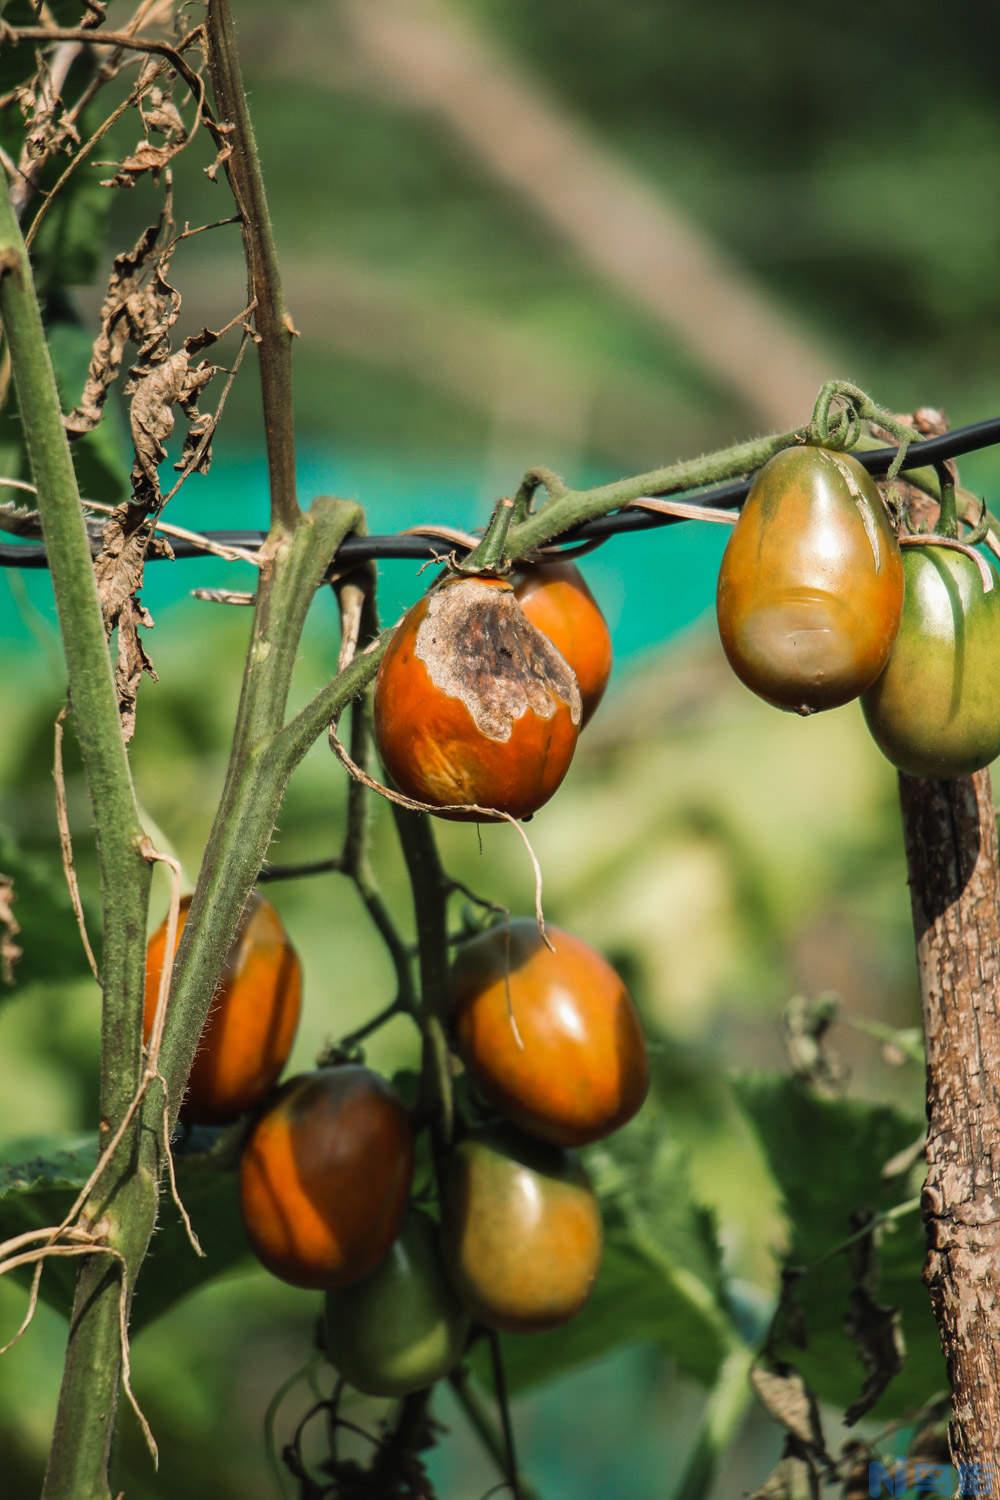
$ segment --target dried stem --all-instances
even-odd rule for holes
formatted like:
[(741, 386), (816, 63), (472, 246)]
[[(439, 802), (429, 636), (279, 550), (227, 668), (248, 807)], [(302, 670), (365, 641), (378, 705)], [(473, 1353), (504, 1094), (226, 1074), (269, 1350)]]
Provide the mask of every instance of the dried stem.
[(221, 124), (232, 126), (232, 151), (224, 165), (241, 215), (248, 274), (248, 301), (254, 303), (254, 324), (257, 338), (271, 491), (272, 525), (291, 529), (299, 514), (296, 488), (291, 346), (296, 331), (284, 303), (277, 255), (255, 137), (246, 102), (229, 0), (209, 0), (208, 15), (209, 66)]

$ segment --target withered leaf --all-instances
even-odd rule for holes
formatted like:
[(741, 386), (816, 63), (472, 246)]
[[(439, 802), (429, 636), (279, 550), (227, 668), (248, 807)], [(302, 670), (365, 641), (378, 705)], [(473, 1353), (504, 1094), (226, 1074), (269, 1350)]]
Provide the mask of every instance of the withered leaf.
[(105, 628), (109, 636), (117, 627), (118, 637), (115, 676), (123, 733), (127, 743), (134, 731), (136, 699), (139, 682), (144, 672), (157, 681), (155, 670), (139, 635), (139, 627), (152, 628), (153, 620), (139, 600), (138, 591), (142, 581), (145, 558), (151, 551), (168, 558), (174, 554), (165, 539), (150, 535), (148, 522), (143, 512), (134, 506), (124, 505), (118, 507), (104, 529), (102, 549), (95, 561), (95, 572)]
[(136, 701), (139, 682), (144, 672), (154, 681), (158, 680), (156, 671), (139, 634), (139, 627), (152, 628), (154, 621), (135, 594), (129, 596), (118, 617), (118, 648), (115, 675), (123, 737), (127, 743), (134, 733), (136, 718)]
[[(868, 1232), (852, 1249), (851, 1261), (855, 1284), (851, 1290), (849, 1308), (845, 1321), (846, 1331), (855, 1343), (867, 1375), (861, 1394), (844, 1413), (845, 1426), (852, 1426), (874, 1406), (891, 1381), (903, 1368), (906, 1355), (899, 1308), (880, 1304), (875, 1295), (878, 1267), (874, 1223)], [(856, 1227), (864, 1227), (866, 1221), (859, 1215)]]
[(101, 180), (101, 186), (113, 188), (133, 188), (145, 173), (161, 171), (181, 149), (176, 145), (156, 145), (144, 138), (137, 145), (134, 151), (120, 163), (117, 172), (110, 178)]
[[(102, 186), (131, 188), (147, 173), (158, 174), (188, 144), (188, 135), (182, 118), (168, 90), (156, 85), (147, 89), (138, 106), (144, 130), (144, 138), (138, 142), (133, 152), (122, 161), (113, 177), (102, 181)], [(163, 60), (149, 58), (136, 86), (140, 89), (164, 69)], [(154, 144), (149, 138), (151, 131), (163, 136), (163, 144)]]
[(749, 1496), (749, 1500), (819, 1500), (821, 1491), (819, 1477), (813, 1465), (794, 1451), (794, 1445), (786, 1445), (785, 1453), (765, 1482)]
[(13, 877), (0, 873), (0, 976), (5, 984), (10, 985), (14, 983), (14, 966), (22, 954), (22, 950), (15, 940), (21, 929), (12, 909), (15, 898)]
[(100, 330), (93, 347), (84, 389), (77, 407), (65, 417), (64, 423), (71, 438), (92, 430), (100, 421), (109, 389), (118, 376), (126, 346), (132, 337), (138, 342), (142, 320), (141, 283), (164, 224), (162, 213), (160, 219), (145, 229), (131, 249), (120, 254), (114, 260), (100, 314)]
[(756, 1395), (770, 1415), (785, 1428), (803, 1456), (810, 1455), (826, 1466), (833, 1467), (833, 1461), (827, 1449), (816, 1398), (800, 1373), (791, 1364), (775, 1363), (771, 1368), (758, 1363), (751, 1372), (751, 1383)]
[[(197, 406), (201, 392), (217, 372), (218, 366), (204, 360), (192, 366), (190, 352), (186, 343), (181, 349), (157, 363), (135, 365), (125, 386), (125, 395), (131, 394), (130, 421), (135, 457), (132, 474), (133, 503), (148, 509), (157, 508), (161, 498), (158, 468), (166, 456), (166, 444), (175, 426), (174, 406), (178, 406), (189, 420), (190, 425), (179, 467), (186, 467), (212, 422), (212, 414), (202, 414)], [(198, 466), (206, 469), (211, 457), (207, 450)]]

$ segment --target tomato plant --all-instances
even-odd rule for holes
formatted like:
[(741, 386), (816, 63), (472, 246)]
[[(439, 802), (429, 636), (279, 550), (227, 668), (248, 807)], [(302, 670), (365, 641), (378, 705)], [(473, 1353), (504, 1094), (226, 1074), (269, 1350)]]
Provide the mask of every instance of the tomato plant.
[[(557, 548), (672, 519), (710, 516), (705, 486), (728, 480), (720, 504), (757, 473), (721, 568), (716, 602), (723, 647), (742, 681), (768, 701), (806, 714), (859, 696), (882, 749), (912, 774), (900, 780), (924, 1020), (927, 1186), (934, 1349), (893, 1416), (923, 1422), (945, 1377), (952, 1386), (951, 1452), (964, 1463), (994, 1454), (1000, 1419), (998, 1230), (1000, 877), (992, 790), (981, 768), (1000, 744), (990, 688), (998, 643), (997, 591), (933, 546), (903, 565), (889, 514), (863, 467), (839, 448), (894, 436), (898, 450), (864, 460), (936, 498), (949, 537), (971, 510), (945, 465), (984, 435), (906, 446), (943, 424), (933, 410), (902, 420), (843, 382), (823, 386), (808, 425), (583, 490), (536, 466), (496, 508), (482, 543), (462, 536), (436, 584), (393, 631), (378, 627), (376, 560), (433, 553), (427, 535), (372, 537), (360, 505), (326, 496), (301, 504), (290, 380), (293, 341), (228, 0), (122, 8), (108, 29), (104, 3), (47, 7), (14, 0), (3, 19), (5, 130), (0, 190), (0, 385), (4, 487), (30, 502), (4, 505), (0, 563), (47, 568), (66, 666), (67, 708), (56, 721), (57, 871), (75, 956), (59, 977), (99, 988), (101, 1064), (86, 1141), (30, 1148), (0, 1171), (1, 1269), (29, 1279), (25, 1332), (44, 1297), (71, 1315), (44, 1499), (111, 1494), (112, 1446), (123, 1392), (156, 1456), (130, 1377), (129, 1331), (253, 1248), (264, 1266), (294, 1285), (326, 1292), (325, 1345), (338, 1371), (282, 1450), (303, 1495), (432, 1495), (423, 1453), (436, 1436), (429, 1384), (445, 1375), (512, 1494), (528, 1493), (517, 1473), (503, 1361), (539, 1379), (627, 1342), (654, 1339), (686, 1373), (715, 1386), (676, 1493), (702, 1496), (744, 1412), (750, 1383), (790, 1428), (777, 1490), (857, 1489), (858, 1442), (834, 1458), (820, 1429), (820, 1400), (841, 1402), (852, 1428), (902, 1373), (901, 1325), (924, 1251), (911, 1189), (886, 1164), (911, 1163), (917, 1124), (889, 1109), (842, 1107), (820, 1048), (831, 1010), (796, 1009), (794, 1086), (743, 1082), (742, 1094), (787, 1216), (790, 1267), (771, 1329), (732, 1283), (709, 1217), (682, 1185), (685, 1146), (665, 1125), (681, 1091), (665, 1089), (664, 1113), (606, 1140), (640, 1106), (648, 1081), (645, 1045), (622, 981), (582, 942), (556, 930), (554, 955), (524, 922), (467, 942), (471, 921), (453, 922), (455, 892), (497, 910), (442, 868), (428, 818), (393, 808), (416, 918), (414, 943), (380, 890), (365, 798), (380, 787), (370, 762), (371, 718), (388, 775), (411, 801), (454, 818), (530, 817), (559, 787), (611, 666), (607, 628), (572, 564), (540, 561)], [(151, 619), (142, 602), (145, 565), (172, 556), (164, 531), (187, 553), (257, 564), (253, 592), (199, 590), (217, 604), (253, 604), (235, 727), (176, 955), (162, 926), (145, 950), (153, 866), (181, 871), (169, 848), (191, 840), (195, 822), (160, 838), (146, 808), (149, 739), (135, 732)], [(339, 871), (388, 951), (394, 989), (346, 1036), (331, 985), (321, 1068), (270, 1094), (289, 1053), (301, 1000), (300, 965), (273, 908), (252, 892), (265, 873), (274, 879)], [(163, 507), (193, 475), (206, 473), (232, 382), (251, 347), (259, 368), (271, 522), (213, 540), (163, 522)], [(349, 711), (352, 742), (340, 849), (283, 869), (270, 861), (286, 790), (311, 749)], [(225, 306), (194, 320), (172, 277), (193, 241), (239, 223), (248, 274)], [(88, 233), (115, 190), (141, 187), (135, 201), (157, 200), (138, 239), (109, 259), (97, 327), (85, 336), (70, 288), (97, 266)], [(292, 678), (313, 600), (331, 584), (340, 614), (339, 660), (307, 695)], [(412, 1114), (361, 1058), (369, 1037), (396, 1016), (415, 1026)], [(0, 881), (0, 979), (9, 984), (23, 947), (47, 948), (48, 920), (17, 922), (26, 886), (5, 859)], [(462, 1359), (471, 1318), (496, 1331), (560, 1330), (554, 1339), (489, 1341), (500, 1420), (496, 1432)], [(346, 1382), (401, 1399), (373, 1436), (337, 1412)], [(93, 823), (73, 836), (62, 758), (64, 723), (71, 724)], [(220, 214), (182, 201), (186, 166), (231, 187)], [(328, 1451), (313, 1465), (298, 1451), (302, 1429), (321, 1412)], [(660, 896), (627, 882), (631, 921), (657, 922)], [(364, 1463), (338, 1453), (338, 1426), (372, 1440)], [(102, 423), (121, 395), (128, 408), (128, 451)], [(830, 1324), (854, 1337), (865, 1370), (838, 1359)], [(605, 1222), (587, 1173), (567, 1144), (588, 1143)], [(199, 637), (197, 669), (213, 694), (216, 660)], [(365, 63), (395, 55), (391, 16)], [(836, 1288), (819, 1314), (806, 1303), (818, 1281)], [(153, 804), (167, 827), (179, 819), (180, 796)], [(123, 155), (100, 180), (91, 151)], [(360, 39), (369, 7), (353, 5), (347, 22)], [(557, 172), (536, 200), (558, 210)], [(168, 968), (171, 1004), (150, 1024)], [(456, 1085), (453, 1039), (472, 1083)], [(232, 1203), (238, 1146), (242, 1225)], [(416, 1135), (426, 1169), (413, 1194)], [(340, 972), (351, 943), (322, 957)], [(484, 1105), (508, 1123), (481, 1129)], [(177, 1131), (184, 1121), (235, 1128)]]
[[(193, 1123), (224, 1123), (259, 1105), (278, 1078), (292, 1049), (301, 1009), (301, 964), (274, 906), (255, 892), (250, 898), (216, 992), (201, 1037), (182, 1106), (182, 1117)], [(148, 1041), (154, 1019), (167, 943), (167, 924), (165, 920), (148, 941), (144, 1009), (144, 1040)], [(176, 938), (178, 943), (190, 908), (190, 896), (182, 900)]]
[(994, 686), (1000, 661), (1000, 578), (993, 566), (949, 547), (928, 545), (906, 547), (904, 557), (906, 592), (901, 624), (886, 667), (861, 700), (866, 723), (880, 749), (895, 766), (913, 776), (948, 778), (968, 775), (990, 763), (1000, 752), (1000, 703)]
[(521, 818), (531, 816), (554, 792), (567, 772), (576, 744), (581, 718), (580, 694), (571, 670), (547, 638), (524, 616), (510, 583), (494, 577), (456, 577), (444, 581), (409, 610), (396, 630), (380, 667), (375, 690), (375, 729), (379, 751), (387, 771), (403, 793), (421, 802), (444, 808), (473, 804)]
[(406, 1209), (413, 1173), (413, 1135), (408, 1115), (389, 1085), (377, 1074), (364, 1067), (351, 1065), (320, 1070), (291, 1080), (254, 1127), (240, 1160), (240, 1199), (246, 1231), (255, 1254), (272, 1273), (297, 1286), (319, 1288), (346, 1286), (371, 1272), (384, 1257), (399, 1232)]
[(439, 1245), (437, 1226), (425, 1213), (411, 1210), (397, 1239), (377, 1269), (347, 1290), (327, 1291), (324, 1306), (324, 1338), (328, 1356), (340, 1374), (361, 1392), (379, 1396), (398, 1396), (430, 1386), (453, 1369), (463, 1353), (469, 1330), (469, 1317), (460, 1304), (448, 1278)]
[(771, 704), (804, 714), (838, 706), (858, 696), (883, 671), (899, 624), (904, 596), (901, 553), (885, 505), (870, 476), (852, 456), (810, 446), (787, 448), (770, 459), (756, 475), (723, 557), (718, 580), (717, 613), (720, 636), (728, 660), (744, 684)]
[(622, 980), (602, 956), (579, 939), (557, 928), (548, 928), (552, 949), (541, 939), (536, 922), (522, 919), (490, 928), (460, 947), (452, 969), (453, 1025), (458, 1051), (474, 1083), (491, 1103), (523, 1131), (561, 1146), (580, 1146), (608, 1135), (636, 1114), (647, 1093), (649, 1073), (645, 1044), (636, 1008)]
[(443, 1202), (443, 1233), (445, 1250), (454, 1283), (467, 1307), (478, 1320), (496, 1329), (523, 1333), (555, 1327), (577, 1315), (591, 1294), (601, 1262), (602, 1232), (600, 1212), (583, 1165), (570, 1153), (507, 1130), (474, 1132), (455, 1147), (448, 1165)]
[(612, 668), (612, 642), (605, 618), (578, 568), (569, 561), (552, 561), (534, 565), (520, 564), (511, 578), (516, 598), (526, 616), (553, 644), (573, 670), (581, 697), (581, 729), (591, 719), (605, 692)]

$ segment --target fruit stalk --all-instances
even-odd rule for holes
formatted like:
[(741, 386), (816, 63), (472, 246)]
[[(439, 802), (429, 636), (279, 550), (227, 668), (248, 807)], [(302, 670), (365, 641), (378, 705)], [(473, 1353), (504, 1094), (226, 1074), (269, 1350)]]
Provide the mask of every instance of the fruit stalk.
[(986, 1466), (969, 1472), (996, 1472), (1000, 1462), (1000, 1334), (995, 1311), (1000, 1302), (1000, 1083), (1000, 883), (996, 821), (989, 771), (946, 782), (899, 776), (917, 958), (924, 1013), (928, 1131), (926, 1151), (927, 1173), (922, 1202), (928, 1248), (924, 1271), (952, 1389), (951, 1451), (956, 1466)]

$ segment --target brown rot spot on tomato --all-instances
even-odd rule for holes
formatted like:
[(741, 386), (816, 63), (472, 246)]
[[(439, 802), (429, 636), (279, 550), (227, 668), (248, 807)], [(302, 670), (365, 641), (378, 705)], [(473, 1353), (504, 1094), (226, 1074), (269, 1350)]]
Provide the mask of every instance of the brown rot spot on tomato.
[(452, 817), (483, 817), (481, 812), (462, 813), (464, 807), (486, 809), (516, 817), (528, 817), (552, 795), (569, 769), (581, 723), (581, 698), (572, 670), (552, 644), (524, 615), (509, 584), (494, 577), (451, 578), (415, 605), (400, 622), (379, 669), (375, 692), (375, 737), (386, 770), (403, 793)]

